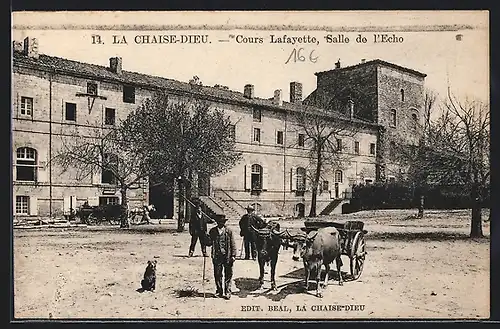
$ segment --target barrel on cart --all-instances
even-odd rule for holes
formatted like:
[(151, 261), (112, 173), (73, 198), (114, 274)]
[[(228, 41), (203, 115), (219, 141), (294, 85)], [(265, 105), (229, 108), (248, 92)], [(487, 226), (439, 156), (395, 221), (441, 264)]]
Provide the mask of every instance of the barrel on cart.
[(353, 280), (357, 280), (360, 276), (362, 272), (367, 252), (365, 249), (365, 239), (364, 237), (367, 232), (364, 228), (364, 223), (361, 221), (348, 221), (344, 223), (340, 223), (324, 221), (305, 221), (305, 228), (301, 229), (307, 233), (317, 230), (324, 227), (334, 227), (340, 232), (341, 248), (341, 254), (349, 257), (350, 261), (350, 269)]

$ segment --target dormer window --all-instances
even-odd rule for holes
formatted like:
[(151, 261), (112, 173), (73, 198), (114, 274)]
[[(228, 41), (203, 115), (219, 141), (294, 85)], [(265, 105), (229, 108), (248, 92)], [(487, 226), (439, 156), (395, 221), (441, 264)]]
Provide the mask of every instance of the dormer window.
[(92, 95), (98, 95), (98, 87), (97, 83), (93, 82), (87, 82), (87, 94)]

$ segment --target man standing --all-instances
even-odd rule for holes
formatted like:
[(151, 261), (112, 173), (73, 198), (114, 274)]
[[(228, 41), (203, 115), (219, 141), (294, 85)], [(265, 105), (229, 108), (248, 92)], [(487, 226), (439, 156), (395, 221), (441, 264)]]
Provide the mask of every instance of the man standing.
[(256, 215), (254, 212), (254, 207), (250, 204), (246, 209), (248, 214), (243, 215), (239, 222), (240, 230), (240, 236), (243, 237), (245, 253), (245, 258), (246, 260), (250, 259), (250, 253), (254, 261), (257, 256), (256, 243), (254, 240), (252, 232), (250, 229), (250, 225), (254, 222), (254, 218)]
[[(216, 285), (216, 293), (217, 297), (222, 297), (229, 300), (231, 296), (231, 283), (233, 271), (233, 265), (236, 258), (236, 249), (235, 242), (232, 230), (228, 227), (225, 226), (226, 219), (225, 216), (219, 216), (216, 218), (217, 226), (212, 228), (209, 232), (210, 242), (209, 242), (212, 247), (212, 258), (214, 269), (214, 274)], [(224, 288), (223, 285), (223, 280), (224, 282)]]
[(191, 235), (191, 243), (189, 249), (189, 257), (192, 257), (195, 249), (196, 243), (199, 238), (203, 256), (208, 257), (206, 250), (205, 238), (207, 230), (207, 222), (213, 222), (213, 220), (206, 220), (198, 201), (195, 201), (195, 209), (191, 213), (191, 217), (189, 223), (189, 231)]

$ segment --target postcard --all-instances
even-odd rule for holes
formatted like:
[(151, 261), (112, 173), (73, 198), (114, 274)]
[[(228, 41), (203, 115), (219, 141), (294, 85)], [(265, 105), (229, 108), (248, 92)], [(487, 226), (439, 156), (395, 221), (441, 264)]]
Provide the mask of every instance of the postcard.
[(277, 11), (161, 12), (92, 11), (86, 12), (12, 12), (12, 126), (13, 316), (15, 320), (112, 319), (220, 320), (457, 319), (487, 319), (490, 315), (489, 15), (487, 11)]

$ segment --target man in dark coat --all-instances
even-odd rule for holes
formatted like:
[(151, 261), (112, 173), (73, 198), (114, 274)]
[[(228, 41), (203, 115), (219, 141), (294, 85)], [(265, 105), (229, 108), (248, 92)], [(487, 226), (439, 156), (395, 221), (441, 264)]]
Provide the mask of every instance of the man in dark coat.
[(245, 259), (250, 259), (250, 253), (254, 261), (257, 256), (256, 243), (254, 239), (254, 236), (251, 231), (250, 226), (255, 220), (256, 215), (254, 212), (254, 207), (250, 204), (246, 209), (248, 214), (243, 215), (239, 222), (240, 230), (240, 236), (243, 236), (245, 255)]
[(195, 209), (191, 213), (189, 224), (189, 231), (191, 235), (191, 243), (189, 249), (189, 257), (192, 257), (195, 249), (196, 243), (199, 239), (200, 241), (201, 249), (204, 257), (208, 257), (206, 250), (206, 244), (207, 226), (207, 222), (211, 223), (215, 222), (211, 219), (204, 215), (198, 202), (196, 200), (195, 205)]
[(226, 219), (223, 215), (216, 218), (217, 226), (212, 228), (209, 232), (210, 241), (209, 243), (212, 247), (212, 258), (214, 269), (214, 274), (216, 286), (216, 294), (218, 297), (222, 297), (229, 300), (231, 296), (231, 283), (233, 271), (233, 265), (236, 258), (236, 247), (233, 233), (231, 229), (225, 225)]

